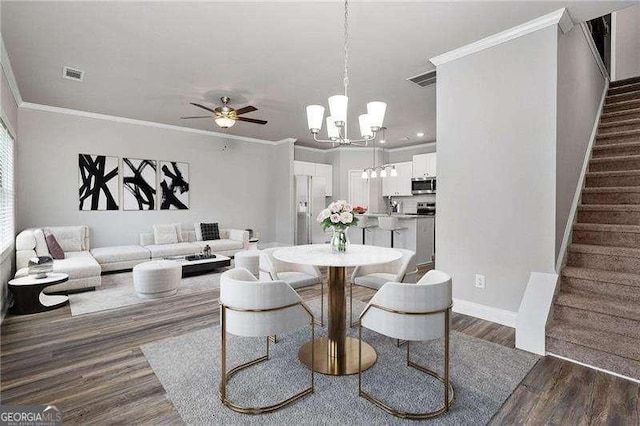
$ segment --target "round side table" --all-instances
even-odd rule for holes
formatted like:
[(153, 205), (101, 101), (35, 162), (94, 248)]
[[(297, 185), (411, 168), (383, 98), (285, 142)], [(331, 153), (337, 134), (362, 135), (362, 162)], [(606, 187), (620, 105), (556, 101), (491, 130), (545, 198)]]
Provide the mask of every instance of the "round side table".
[(13, 296), (13, 304), (8, 313), (17, 315), (30, 314), (53, 310), (68, 304), (70, 299), (65, 295), (48, 295), (43, 293), (43, 289), (50, 286), (68, 281), (69, 275), (65, 273), (49, 273), (47, 277), (43, 278), (37, 278), (30, 276), (26, 276), (8, 281), (8, 287)]

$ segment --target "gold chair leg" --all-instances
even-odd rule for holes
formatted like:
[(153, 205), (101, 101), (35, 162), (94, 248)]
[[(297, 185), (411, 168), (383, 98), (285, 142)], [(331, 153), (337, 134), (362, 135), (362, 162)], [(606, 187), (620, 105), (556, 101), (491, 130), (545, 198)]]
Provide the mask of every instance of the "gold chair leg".
[(436, 410), (422, 413), (407, 412), (396, 409), (386, 404), (380, 400), (362, 390), (361, 379), (362, 372), (361, 369), (361, 343), (362, 339), (361, 324), (359, 328), (359, 368), (358, 387), (359, 395), (388, 413), (400, 418), (411, 419), (428, 419), (436, 417), (448, 411), (454, 400), (454, 390), (452, 385), (449, 380), (449, 328), (448, 324), (449, 318), (448, 310), (445, 314), (445, 344), (444, 355), (445, 359), (444, 374), (444, 378), (435, 372), (413, 362), (410, 358), (410, 342), (406, 340), (407, 350), (407, 365), (432, 376), (444, 384), (444, 405)]
[[(234, 411), (245, 414), (258, 414), (271, 412), (282, 408), (292, 403), (305, 396), (314, 392), (314, 372), (311, 368), (311, 386), (304, 390), (284, 400), (272, 405), (260, 407), (247, 407), (238, 405), (230, 401), (227, 397), (227, 387), (228, 381), (232, 376), (245, 369), (269, 359), (269, 343), (272, 336), (266, 337), (266, 354), (258, 358), (240, 365), (232, 369), (227, 372), (226, 367), (226, 311), (224, 306), (221, 306), (221, 377), (219, 388), (219, 394), (222, 403), (229, 408)], [(310, 322), (312, 338), (312, 342), (315, 340), (314, 322), (313, 317)], [(312, 344), (312, 363), (313, 361), (313, 355), (314, 345)]]

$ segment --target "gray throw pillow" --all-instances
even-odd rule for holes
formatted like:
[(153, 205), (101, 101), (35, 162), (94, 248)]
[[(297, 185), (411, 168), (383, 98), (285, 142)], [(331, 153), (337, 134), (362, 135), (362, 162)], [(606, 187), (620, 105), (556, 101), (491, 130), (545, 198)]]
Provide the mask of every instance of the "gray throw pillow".
[(53, 234), (46, 232), (45, 235), (45, 239), (49, 252), (53, 259), (60, 260), (65, 259), (65, 255), (63, 250)]

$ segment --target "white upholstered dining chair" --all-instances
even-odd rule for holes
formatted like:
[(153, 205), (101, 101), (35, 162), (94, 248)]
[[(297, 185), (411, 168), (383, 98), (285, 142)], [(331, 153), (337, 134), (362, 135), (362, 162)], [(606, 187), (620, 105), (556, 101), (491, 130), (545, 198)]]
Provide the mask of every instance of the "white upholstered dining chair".
[(407, 272), (415, 257), (415, 252), (410, 250), (395, 248), (402, 253), (402, 257), (396, 261), (380, 264), (361, 266), (356, 267), (352, 274), (350, 282), (350, 314), (349, 318), (351, 327), (355, 325), (353, 318), (353, 285), (357, 286), (366, 287), (371, 289), (378, 290), (387, 282), (402, 282)]
[[(454, 399), (454, 392), (449, 375), (449, 337), (450, 315), (452, 304), (452, 284), (450, 276), (441, 271), (431, 270), (416, 284), (388, 282), (375, 294), (360, 316), (359, 335), (360, 339), (359, 350), (359, 382), (358, 387), (359, 395), (389, 413), (398, 417), (412, 419), (425, 419), (435, 417), (448, 411)], [(407, 340), (407, 365), (432, 376), (444, 384), (444, 402), (441, 407), (433, 411), (416, 413), (401, 411), (390, 406), (366, 392), (362, 388), (361, 340), (363, 327), (383, 335), (397, 339)], [(444, 338), (444, 371), (443, 376), (410, 360), (410, 345), (412, 341), (429, 341)]]
[[(314, 373), (311, 369), (311, 386), (302, 391), (273, 405), (260, 407), (248, 407), (239, 405), (229, 400), (227, 392), (227, 383), (232, 376), (244, 369), (269, 359), (269, 336), (289, 332), (310, 325), (312, 342), (314, 341), (314, 321), (313, 316), (300, 297), (288, 284), (282, 281), (260, 281), (247, 270), (243, 268), (236, 268), (222, 273), (220, 292), (221, 376), (219, 390), (222, 403), (231, 409), (240, 413), (255, 414), (270, 412), (282, 408), (314, 391)], [(240, 365), (227, 372), (227, 342), (226, 333), (246, 337), (263, 337), (266, 341), (266, 355)]]
[(272, 254), (277, 250), (284, 248), (282, 247), (263, 249), (260, 254), (259, 266), (260, 268), (260, 279), (264, 281), (269, 280), (280, 280), (285, 282), (291, 286), (294, 290), (320, 284), (321, 294), (321, 308), (319, 325), (324, 326), (324, 285), (322, 275), (318, 267), (311, 265), (307, 265), (295, 264), (281, 261), (275, 258)]

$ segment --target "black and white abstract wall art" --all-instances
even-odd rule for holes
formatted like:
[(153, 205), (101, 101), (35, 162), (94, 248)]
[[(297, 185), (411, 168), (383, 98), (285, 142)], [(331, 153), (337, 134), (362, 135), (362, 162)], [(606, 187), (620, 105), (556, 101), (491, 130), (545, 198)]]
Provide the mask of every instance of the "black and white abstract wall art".
[(118, 157), (100, 155), (84, 154), (79, 154), (79, 209), (92, 211), (101, 210), (119, 210), (119, 165)]
[(179, 209), (189, 209), (189, 163), (176, 162), (160, 161), (160, 210)]
[(123, 158), (122, 170), (123, 176), (123, 210), (156, 210), (156, 192), (157, 162), (154, 160), (148, 160), (128, 158)]

